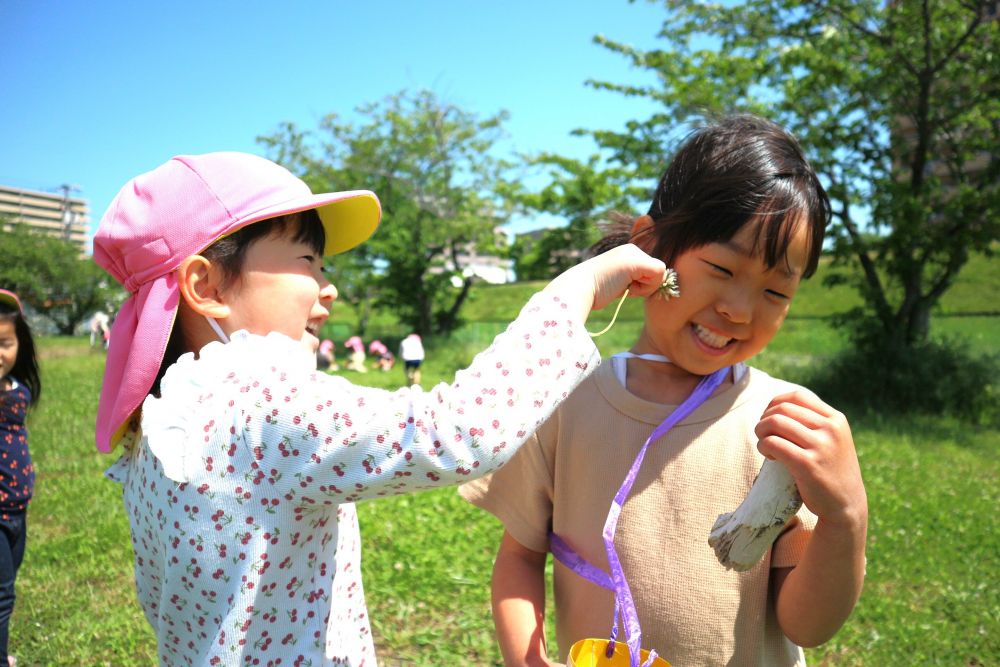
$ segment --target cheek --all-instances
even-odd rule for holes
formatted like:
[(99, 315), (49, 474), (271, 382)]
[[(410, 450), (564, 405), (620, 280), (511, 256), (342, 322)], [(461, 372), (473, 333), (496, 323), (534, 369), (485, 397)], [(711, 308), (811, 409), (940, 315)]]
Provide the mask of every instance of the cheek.
[(651, 326), (651, 330), (662, 335), (671, 334), (685, 327), (690, 319), (689, 306), (691, 302), (684, 299), (675, 299), (665, 300), (661, 297), (655, 295), (646, 299), (645, 304), (645, 322)]
[(313, 306), (319, 299), (319, 290), (317, 285), (314, 283), (303, 285), (301, 289), (297, 290), (294, 301), (299, 309), (303, 311), (304, 314), (307, 318)]
[(771, 304), (767, 304), (757, 318), (760, 334), (770, 338), (777, 334), (786, 319), (789, 310), (788, 306), (778, 306)]
[(304, 277), (291, 283), (283, 296), (289, 316), (295, 319), (304, 321), (309, 318), (314, 305), (319, 299), (319, 285), (314, 281)]

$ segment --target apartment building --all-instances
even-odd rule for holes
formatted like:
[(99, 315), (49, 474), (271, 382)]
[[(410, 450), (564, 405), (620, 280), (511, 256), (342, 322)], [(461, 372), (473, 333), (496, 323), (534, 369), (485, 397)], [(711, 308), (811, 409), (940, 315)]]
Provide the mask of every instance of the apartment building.
[(59, 192), (45, 192), (23, 189), (0, 185), (0, 240), (3, 233), (9, 230), (11, 223), (21, 223), (36, 231), (64, 238), (79, 246), (81, 254), (86, 254), (90, 221), (89, 206), (85, 199), (71, 196), (72, 186), (62, 186)]

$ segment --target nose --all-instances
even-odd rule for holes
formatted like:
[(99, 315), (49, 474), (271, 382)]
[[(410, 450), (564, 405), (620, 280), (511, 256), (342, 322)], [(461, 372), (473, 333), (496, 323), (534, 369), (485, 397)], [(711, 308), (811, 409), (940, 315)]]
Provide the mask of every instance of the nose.
[(320, 288), (319, 297), (320, 302), (332, 303), (338, 296), (338, 291), (328, 278), (326, 273), (322, 270), (315, 271), (315, 278)]
[(321, 282), (320, 297), (320, 301), (327, 301), (331, 302), (337, 299), (338, 295), (338, 292), (335, 286), (324, 278), (323, 284)]
[(732, 288), (722, 295), (716, 303), (716, 311), (728, 321), (737, 324), (747, 324), (751, 322), (754, 308), (753, 298), (744, 289)]

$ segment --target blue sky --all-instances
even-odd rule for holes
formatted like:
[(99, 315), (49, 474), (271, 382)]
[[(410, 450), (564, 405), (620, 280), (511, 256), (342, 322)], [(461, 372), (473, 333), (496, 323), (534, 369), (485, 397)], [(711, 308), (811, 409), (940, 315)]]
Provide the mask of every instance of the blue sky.
[[(643, 48), (654, 47), (664, 10), (641, 0), (505, 0), (500, 2), (391, 0), (252, 2), (219, 1), (111, 2), (0, 0), (0, 91), (0, 185), (55, 192), (64, 184), (76, 185), (91, 205), (92, 231), (119, 188), (132, 176), (152, 169), (176, 154), (229, 150), (263, 153), (255, 138), (287, 120), (310, 130), (324, 114), (335, 112), (349, 118), (355, 107), (403, 90), (429, 89), (445, 100), (481, 116), (510, 111), (508, 147), (524, 152), (550, 151), (582, 158), (594, 149), (589, 140), (569, 136), (574, 127), (619, 129), (627, 119), (647, 117), (650, 103), (585, 87), (587, 77), (625, 82), (648, 82), (651, 74), (631, 69), (625, 59), (591, 42), (596, 33)], [(515, 222), (517, 230), (552, 224), (552, 220), (530, 219)]]

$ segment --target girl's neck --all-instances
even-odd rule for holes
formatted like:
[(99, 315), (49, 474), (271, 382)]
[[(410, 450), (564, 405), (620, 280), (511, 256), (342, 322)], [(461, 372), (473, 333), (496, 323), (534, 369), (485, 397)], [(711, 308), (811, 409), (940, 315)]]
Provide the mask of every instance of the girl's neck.
[[(634, 358), (629, 358), (625, 360), (627, 365), (626, 380), (626, 389), (632, 394), (644, 400), (660, 404), (677, 405), (689, 396), (702, 377), (690, 373), (672, 363)], [(633, 348), (630, 352), (634, 354), (651, 353)]]

